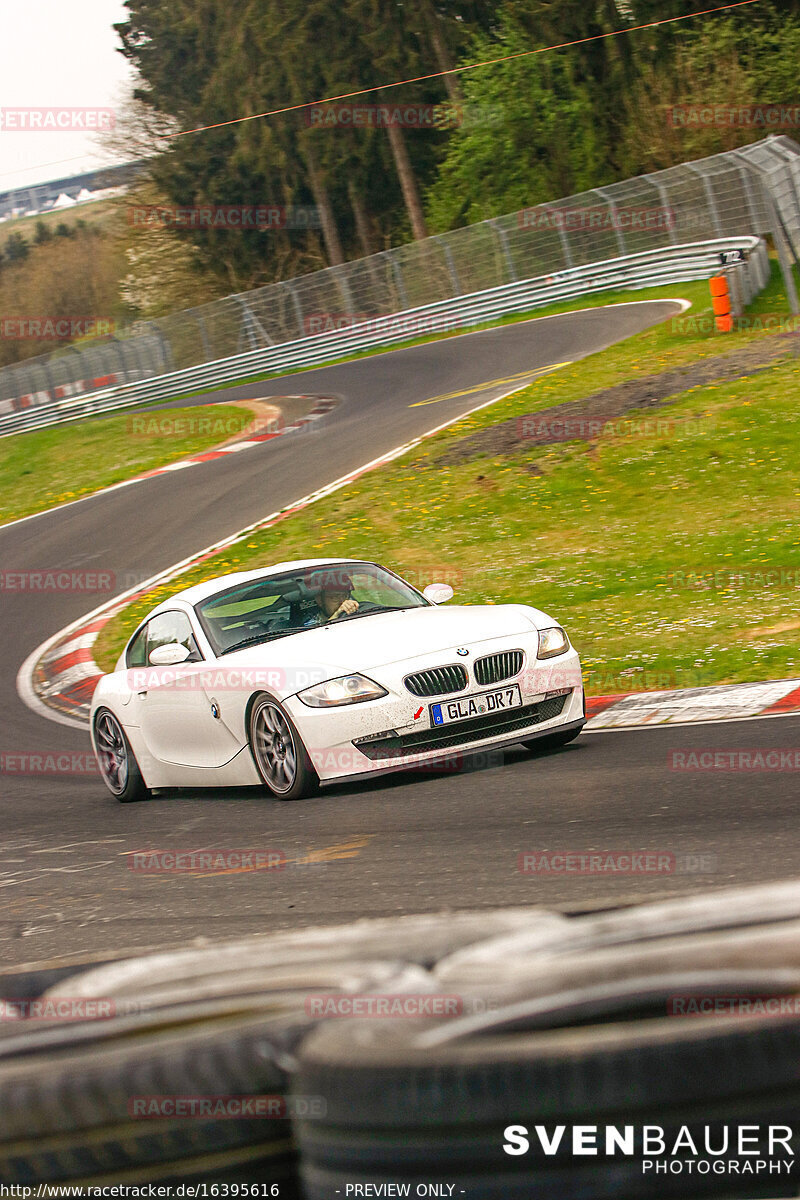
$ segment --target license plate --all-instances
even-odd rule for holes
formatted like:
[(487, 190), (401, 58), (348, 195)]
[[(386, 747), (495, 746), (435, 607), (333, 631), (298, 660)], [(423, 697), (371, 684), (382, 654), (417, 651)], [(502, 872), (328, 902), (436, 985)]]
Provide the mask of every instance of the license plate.
[(433, 726), (440, 726), (522, 706), (520, 689), (517, 684), (485, 693), (464, 697), (450, 701), (430, 705), (431, 722)]

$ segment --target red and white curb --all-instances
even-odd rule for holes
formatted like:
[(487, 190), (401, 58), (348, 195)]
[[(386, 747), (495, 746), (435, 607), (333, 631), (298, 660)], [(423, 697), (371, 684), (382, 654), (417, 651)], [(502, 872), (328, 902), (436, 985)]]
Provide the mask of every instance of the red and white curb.
[(121, 486), (184, 469), (200, 463), (204, 463), (230, 454), (239, 452), (297, 430), (303, 429), (329, 414), (336, 406), (337, 402), (334, 398), (299, 395), (286, 395), (278, 397), (263, 397), (266, 402), (276, 399), (295, 399), (316, 401), (311, 411), (307, 416), (268, 432), (253, 435), (240, 440), (149, 471), (134, 477), (117, 486)]
[(781, 715), (800, 711), (800, 679), (725, 685), (587, 698), (587, 714), (591, 717), (586, 727), (589, 732), (656, 725), (694, 723)]
[[(140, 474), (68, 501), (8, 522), (0, 526), (3, 529), (40, 518), (56, 511), (92, 500), (98, 497), (133, 485), (147, 479), (177, 471), (230, 454), (246, 450), (267, 441), (304, 429), (329, 415), (339, 402), (331, 397), (300, 395), (285, 395), (272, 397), (262, 397), (265, 401), (285, 399), (316, 400), (308, 415), (276, 430), (253, 436)], [(147, 415), (152, 415), (169, 410), (148, 410)]]
[(52, 391), (44, 390), (26, 394), (16, 398), (0, 402), (0, 412), (15, 412), (24, 410), (44, 403), (48, 403), (73, 396), (77, 398), (106, 387), (113, 386), (121, 382), (117, 374), (110, 374), (105, 376), (92, 378), (54, 387)]

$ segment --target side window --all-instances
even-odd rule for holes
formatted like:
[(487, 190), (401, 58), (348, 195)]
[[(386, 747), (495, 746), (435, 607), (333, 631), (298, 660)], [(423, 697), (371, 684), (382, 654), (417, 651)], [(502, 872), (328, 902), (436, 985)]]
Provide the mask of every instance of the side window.
[(132, 668), (143, 667), (147, 665), (147, 639), (148, 627), (146, 624), (138, 633), (130, 645), (126, 657), (126, 664), (128, 668)]
[(185, 613), (176, 611), (162, 613), (151, 619), (147, 626), (147, 640), (146, 659), (148, 663), (150, 653), (157, 647), (173, 643), (178, 643), (185, 646), (190, 652), (188, 661), (202, 661), (202, 656), (194, 638), (189, 620)]

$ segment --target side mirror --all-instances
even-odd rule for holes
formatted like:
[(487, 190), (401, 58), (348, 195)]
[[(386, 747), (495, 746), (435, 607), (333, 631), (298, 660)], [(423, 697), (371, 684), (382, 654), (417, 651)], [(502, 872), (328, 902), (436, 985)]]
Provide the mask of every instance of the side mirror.
[(173, 666), (185, 662), (190, 654), (190, 650), (184, 645), (177, 643), (170, 643), (154, 648), (149, 655), (149, 664), (156, 666)]
[(424, 588), (423, 595), (434, 604), (443, 604), (453, 598), (454, 590), (450, 585), (442, 583), (433, 583)]

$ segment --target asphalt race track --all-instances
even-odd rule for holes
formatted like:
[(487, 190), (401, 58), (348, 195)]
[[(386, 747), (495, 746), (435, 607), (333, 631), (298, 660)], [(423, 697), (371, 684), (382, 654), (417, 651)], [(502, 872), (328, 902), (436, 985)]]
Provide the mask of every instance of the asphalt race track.
[[(0, 965), (96, 956), (285, 928), (415, 911), (542, 902), (576, 909), (687, 890), (785, 878), (800, 874), (800, 851), (795, 834), (796, 784), (791, 774), (674, 773), (668, 767), (669, 751), (679, 748), (787, 748), (797, 744), (798, 717), (585, 735), (560, 753), (536, 758), (515, 747), (498, 763), (461, 772), (396, 775), (355, 786), (327, 789), (311, 801), (282, 805), (251, 791), (164, 794), (143, 805), (119, 805), (96, 778), (0, 775)], [(599, 309), (505, 327), (210, 395), (202, 401), (303, 392), (337, 396), (341, 404), (313, 433), (298, 433), (172, 475), (168, 474), (0, 529), (0, 563), (5, 570), (104, 570), (141, 577), (157, 572), (435, 426), (511, 389), (520, 373), (585, 356), (673, 314), (675, 305), (662, 303)], [(19, 665), (42, 641), (97, 605), (95, 596), (3, 593), (3, 649), (0, 658), (0, 753), (57, 755), (88, 750), (88, 735), (45, 719), (23, 706), (14, 686)], [(679, 856), (680, 872), (650, 877), (527, 875), (519, 871), (519, 855), (527, 851), (587, 851), (650, 851)], [(281, 851), (289, 861), (282, 870), (205, 876), (136, 873), (129, 869), (129, 852), (154, 848), (193, 850), (210, 847)], [(463, 393), (420, 408), (412, 404), (451, 393)]]

